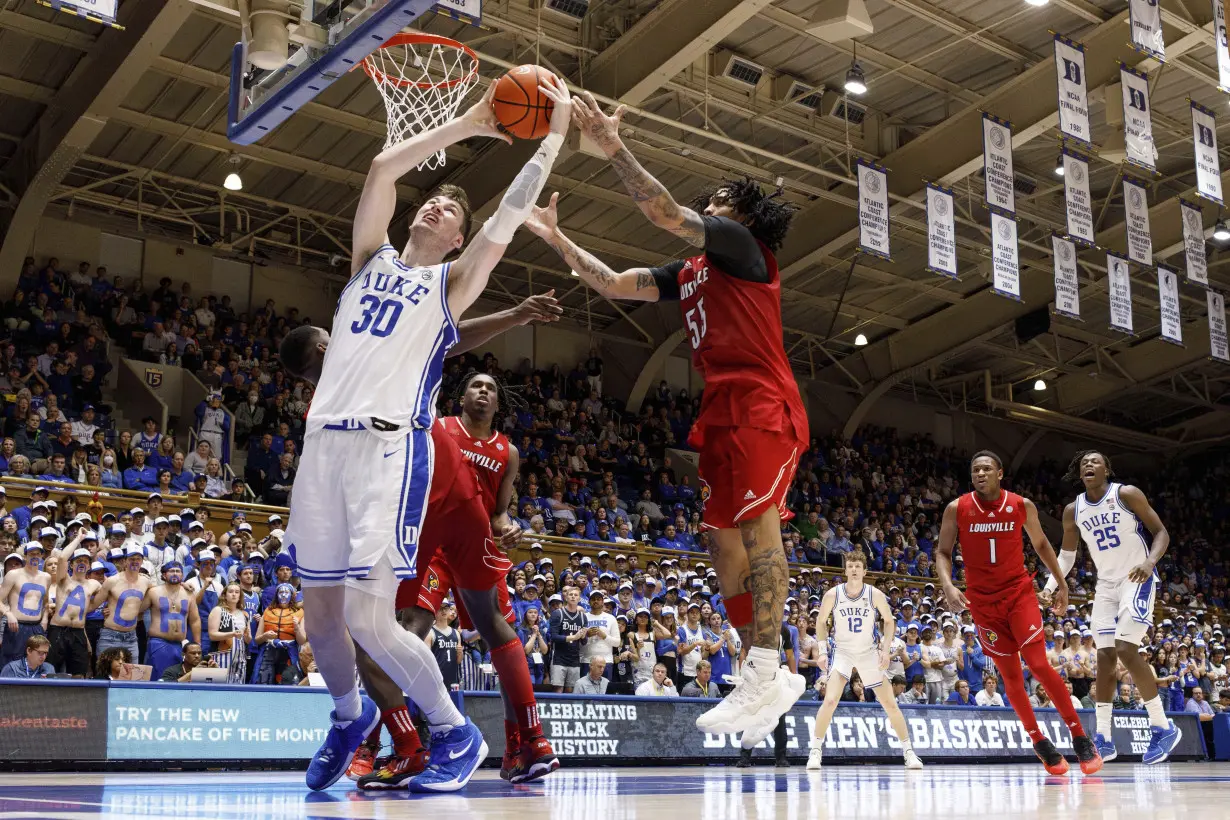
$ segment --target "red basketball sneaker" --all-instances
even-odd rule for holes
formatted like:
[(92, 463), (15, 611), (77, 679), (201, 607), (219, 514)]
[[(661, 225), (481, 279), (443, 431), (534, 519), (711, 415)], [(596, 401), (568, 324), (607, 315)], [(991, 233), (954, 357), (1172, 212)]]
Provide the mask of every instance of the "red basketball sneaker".
[(1069, 770), (1069, 764), (1056, 748), (1052, 741), (1044, 737), (1034, 744), (1035, 752), (1044, 765), (1049, 774), (1058, 776), (1067, 774)]
[(426, 769), (429, 759), (428, 751), (421, 748), (410, 757), (403, 757), (396, 754), (389, 758), (384, 767), (359, 780), (358, 787), (363, 790), (383, 790), (405, 788), (406, 782)]
[(364, 742), (356, 752), (346, 773), (349, 779), (356, 781), (372, 773), (376, 759), (375, 751)]
[(519, 734), (506, 738), (506, 745), (502, 760), (500, 771), (500, 777), (507, 781), (511, 779), (512, 774), (516, 768), (521, 746)]
[(520, 747), (515, 766), (510, 772), (509, 781), (513, 783), (523, 783), (544, 777), (559, 768), (559, 762), (548, 740), (540, 734), (534, 737), (523, 740)]

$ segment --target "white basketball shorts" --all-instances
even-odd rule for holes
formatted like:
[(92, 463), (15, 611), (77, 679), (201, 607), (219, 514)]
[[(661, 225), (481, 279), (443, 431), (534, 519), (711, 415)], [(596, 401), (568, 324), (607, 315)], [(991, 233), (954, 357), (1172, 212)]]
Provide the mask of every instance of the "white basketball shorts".
[(880, 685), (884, 678), (883, 671), (880, 667), (879, 652), (874, 649), (859, 653), (848, 653), (837, 647), (831, 665), (831, 671), (839, 674), (848, 679), (852, 677), (852, 670), (856, 669), (866, 689), (871, 689)]
[(1159, 581), (1156, 574), (1144, 583), (1135, 583), (1125, 579), (1114, 581), (1099, 580), (1096, 585), (1093, 605), (1091, 611), (1091, 625), (1097, 649), (1113, 648), (1120, 641), (1139, 646), (1153, 620), (1154, 602)]
[(385, 556), (396, 578), (415, 578), (419, 536), (427, 510), (435, 459), (430, 430), (413, 429), (383, 432), (366, 429), (325, 429), (308, 433), (293, 489), (286, 544), (304, 586), (327, 586), (367, 577)]

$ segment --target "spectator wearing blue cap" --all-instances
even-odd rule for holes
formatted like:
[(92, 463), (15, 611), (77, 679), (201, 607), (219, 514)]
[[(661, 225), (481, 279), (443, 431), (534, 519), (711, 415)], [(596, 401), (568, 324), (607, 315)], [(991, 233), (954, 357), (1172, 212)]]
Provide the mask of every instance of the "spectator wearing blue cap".
[(266, 569), (272, 568), (273, 577), (269, 585), (263, 591), (261, 595), (261, 607), (262, 611), (272, 605), (276, 591), (277, 586), (284, 584), (290, 585), (292, 580), (294, 568), (294, 562), (290, 555), (285, 553), (280, 553), (267, 562)]
[[(197, 608), (200, 623), (207, 623), (209, 615), (217, 604), (225, 585), (223, 578), (217, 574), (218, 557), (214, 551), (205, 547), (204, 539), (199, 539), (201, 548), (196, 560), (196, 572), (185, 580), (183, 584), (185, 590), (192, 596)], [(209, 654), (211, 647), (210, 637), (206, 634), (202, 634), (199, 642), (204, 653)], [(198, 546), (197, 540), (193, 540), (192, 547)]]
[(122, 557), (117, 556), (119, 572), (108, 579), (90, 602), (91, 607), (106, 603), (107, 615), (96, 646), (98, 656), (110, 648), (123, 648), (134, 659), (139, 657), (138, 625), (141, 621), (142, 604), (151, 581), (141, 570), (144, 559), (144, 550), (138, 545), (121, 546), (127, 536), (127, 528), (120, 524), (113, 524), (111, 531), (112, 555), (121, 550)]
[(544, 579), (539, 575), (533, 580), (525, 584), (520, 597), (512, 602), (512, 607), (518, 623), (523, 620), (525, 613), (530, 609), (538, 609), (541, 613), (542, 603), (539, 597), (540, 585)]

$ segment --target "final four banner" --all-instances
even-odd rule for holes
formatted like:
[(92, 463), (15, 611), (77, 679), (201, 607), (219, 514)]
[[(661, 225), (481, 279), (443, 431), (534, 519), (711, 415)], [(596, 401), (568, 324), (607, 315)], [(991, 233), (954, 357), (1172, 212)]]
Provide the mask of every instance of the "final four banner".
[(1156, 169), (1156, 149), (1152, 133), (1148, 80), (1146, 75), (1120, 64), (1124, 119), (1125, 152), (1127, 161), (1152, 171)]
[(1123, 189), (1126, 217), (1125, 221), (1128, 257), (1139, 264), (1149, 266), (1153, 264), (1151, 237), (1146, 189), (1143, 184), (1124, 175), (1123, 182)]
[(1216, 120), (1213, 112), (1194, 102), (1190, 102), (1192, 119), (1198, 194), (1221, 205), (1223, 201), (1216, 133)]
[(1186, 263), (1186, 274), (1189, 281), (1208, 288), (1207, 260), (1202, 208), (1180, 198), (1180, 205), (1182, 221)]
[(1217, 53), (1219, 73), (1219, 80), (1218, 87), (1222, 92), (1230, 93), (1230, 41), (1227, 36), (1227, 29), (1224, 0), (1212, 0), (1212, 6), (1214, 18), (1215, 49)]
[(928, 254), (928, 271), (952, 278), (957, 278), (957, 261), (953, 191), (928, 182), (926, 188), (927, 196)]
[(1161, 339), (1182, 346), (1181, 314), (1178, 287), (1178, 278), (1174, 270), (1158, 265), (1159, 304), (1161, 323)]
[(993, 289), (997, 294), (1021, 301), (1017, 232), (1017, 223), (1015, 217), (993, 211), (991, 215), (991, 228), (993, 244)]
[(1091, 142), (1088, 95), (1085, 79), (1085, 61), (1084, 46), (1057, 33), (1054, 37), (1054, 49), (1057, 75), (1059, 124), (1062, 135), (1088, 146)]
[(858, 176), (860, 239), (860, 249), (864, 252), (886, 259), (890, 259), (889, 228), (889, 210), (886, 169), (861, 159), (857, 162)]
[(1110, 313), (1110, 324), (1112, 328), (1133, 335), (1133, 325), (1130, 276), (1128, 260), (1118, 254), (1108, 253), (1107, 258), (1108, 284), (1108, 294)]
[(1052, 234), (1055, 282), (1055, 311), (1061, 315), (1080, 320), (1080, 312), (1079, 279), (1075, 244), (1070, 240), (1057, 234)]
[(989, 209), (998, 209), (1015, 214), (1014, 186), (1014, 176), (1012, 152), (1012, 131), (1010, 123), (999, 119), (988, 113), (983, 113), (983, 121), (985, 200)]
[(1166, 61), (1161, 17), (1160, 0), (1129, 0), (1128, 4), (1131, 23), (1131, 41), (1134, 47), (1163, 63)]
[(1210, 290), (1206, 292), (1210, 341), (1210, 348), (1212, 357), (1223, 361), (1230, 362), (1230, 339), (1228, 339), (1224, 295), (1216, 291)]
[(1064, 172), (1065, 201), (1067, 220), (1067, 232), (1072, 239), (1086, 246), (1093, 246), (1095, 242), (1094, 218), (1089, 183), (1089, 164), (1087, 159), (1064, 148), (1062, 155)]

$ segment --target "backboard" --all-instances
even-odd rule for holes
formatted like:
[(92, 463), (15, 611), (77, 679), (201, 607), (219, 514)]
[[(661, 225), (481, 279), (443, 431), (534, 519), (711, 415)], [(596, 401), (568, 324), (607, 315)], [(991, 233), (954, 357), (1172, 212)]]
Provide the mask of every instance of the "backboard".
[(246, 5), (252, 10), (241, 22), (243, 38), (232, 51), (230, 102), (228, 110), (228, 137), (234, 143), (248, 145), (262, 138), (323, 90), (351, 70), (388, 39), (434, 7), (440, 13), (467, 23), (477, 23), (481, 18), (482, 0), (302, 0), (302, 14), (295, 24), (289, 0), (257, 0)]

